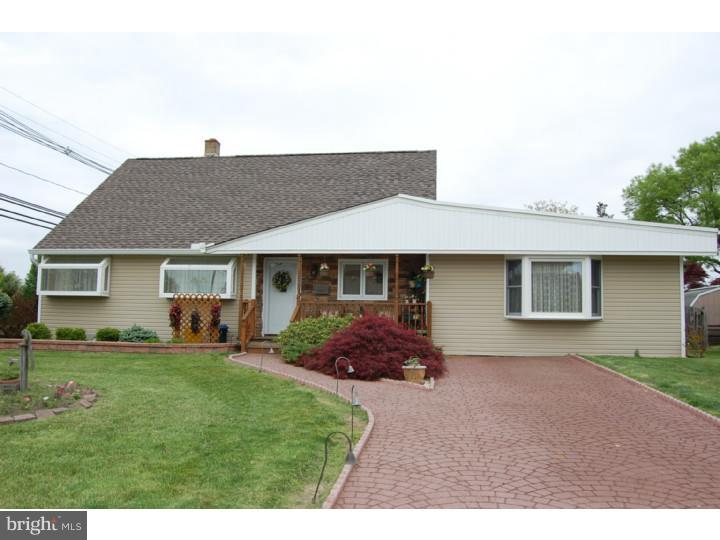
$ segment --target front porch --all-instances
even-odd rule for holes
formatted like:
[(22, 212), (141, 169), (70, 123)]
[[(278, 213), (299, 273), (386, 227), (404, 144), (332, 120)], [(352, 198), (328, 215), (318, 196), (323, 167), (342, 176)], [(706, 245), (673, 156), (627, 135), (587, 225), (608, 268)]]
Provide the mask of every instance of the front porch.
[[(242, 297), (255, 296), (241, 302), (239, 337), (243, 351), (252, 338), (274, 336), (289, 323), (307, 318), (351, 314), (358, 316), (372, 314), (390, 317), (406, 328), (432, 338), (432, 305), (428, 298), (428, 284), (421, 274), (421, 268), (427, 261), (425, 254), (360, 254), (338, 255), (299, 254), (294, 257), (266, 255), (253, 256), (251, 296), (243, 293), (245, 264), (240, 264), (240, 293)], [(279, 271), (291, 280), (282, 292), (278, 290), (277, 283), (273, 284), (273, 276)], [(295, 295), (293, 299), (284, 295)]]

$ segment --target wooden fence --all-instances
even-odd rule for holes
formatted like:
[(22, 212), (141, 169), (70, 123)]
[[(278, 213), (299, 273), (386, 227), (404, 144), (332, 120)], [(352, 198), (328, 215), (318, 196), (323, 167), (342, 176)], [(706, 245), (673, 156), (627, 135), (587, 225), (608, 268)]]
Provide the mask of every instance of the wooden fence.
[(695, 347), (701, 346), (703, 350), (707, 349), (710, 344), (709, 333), (707, 322), (707, 317), (704, 308), (699, 308), (687, 307), (685, 314), (685, 329), (686, 341), (688, 345), (688, 349)]

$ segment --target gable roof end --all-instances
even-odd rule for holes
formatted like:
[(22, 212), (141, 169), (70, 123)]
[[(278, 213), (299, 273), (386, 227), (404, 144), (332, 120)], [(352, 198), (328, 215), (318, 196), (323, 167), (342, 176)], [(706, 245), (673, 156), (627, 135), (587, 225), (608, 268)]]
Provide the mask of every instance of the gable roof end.
[(717, 255), (717, 233), (716, 229), (533, 212), (442, 202), (405, 195), (398, 195), (375, 202), (313, 218), (213, 246), (207, 249), (209, 253), (455, 253), (579, 255), (608, 254), (643, 255)]

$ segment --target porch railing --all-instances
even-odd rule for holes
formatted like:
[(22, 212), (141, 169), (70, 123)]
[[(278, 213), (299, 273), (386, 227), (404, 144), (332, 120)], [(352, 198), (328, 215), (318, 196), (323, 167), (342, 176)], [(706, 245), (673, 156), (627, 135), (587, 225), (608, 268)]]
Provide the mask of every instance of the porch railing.
[(326, 302), (304, 301), (300, 300), (297, 304), (291, 318), (292, 322), (312, 317), (335, 316), (350, 314), (357, 316), (368, 315), (386, 316), (395, 320), (405, 328), (415, 331), (430, 338), (432, 334), (432, 302), (422, 303), (363, 302), (353, 301), (344, 301)]
[(239, 326), (240, 331), (239, 336), (240, 345), (243, 352), (247, 351), (247, 345), (255, 335), (256, 323), (256, 300), (252, 299), (242, 301), (241, 318)]

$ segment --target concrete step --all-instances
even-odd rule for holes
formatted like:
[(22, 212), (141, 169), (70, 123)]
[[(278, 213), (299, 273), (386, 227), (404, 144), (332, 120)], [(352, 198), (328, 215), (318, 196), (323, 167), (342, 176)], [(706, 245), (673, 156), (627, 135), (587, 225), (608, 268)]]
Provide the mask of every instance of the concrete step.
[(279, 354), (280, 350), (280, 345), (275, 341), (271, 338), (266, 338), (258, 338), (251, 340), (248, 344), (248, 353), (265, 354)]

